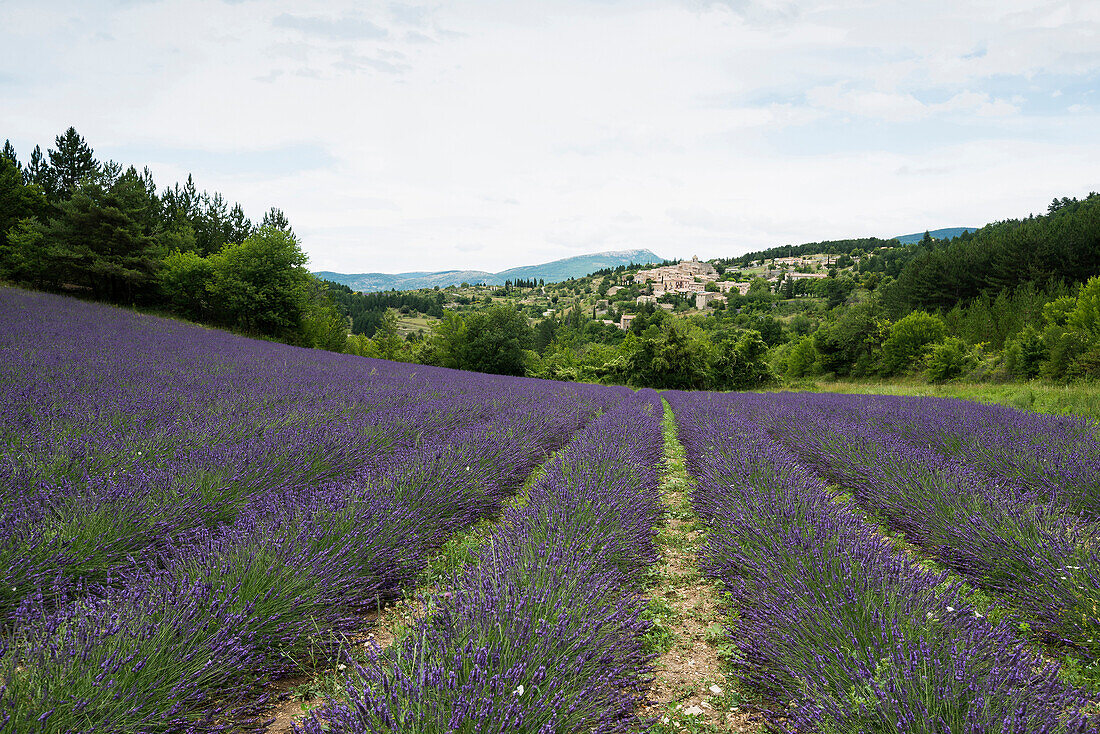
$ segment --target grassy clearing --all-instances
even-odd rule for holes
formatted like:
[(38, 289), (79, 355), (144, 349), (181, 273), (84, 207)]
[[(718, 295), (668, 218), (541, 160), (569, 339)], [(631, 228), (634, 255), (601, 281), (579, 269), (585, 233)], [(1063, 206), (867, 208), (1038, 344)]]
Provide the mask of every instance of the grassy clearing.
[(841, 382), (807, 381), (784, 389), (853, 394), (899, 395), (959, 398), (1044, 413), (1063, 415), (1075, 415), (1100, 421), (1100, 383), (1091, 382), (1062, 385), (1037, 380), (1025, 383), (990, 384), (986, 383), (956, 383), (932, 384), (914, 381), (874, 382), (847, 381)]
[(428, 333), (430, 330), (430, 318), (423, 314), (407, 315), (401, 314), (394, 309), (390, 309), (397, 317), (397, 329), (400, 336), (404, 337), (411, 333)]
[(684, 450), (677, 439), (675, 418), (666, 402), (664, 424), (666, 470), (662, 476), (661, 494), (668, 511), (655, 539), (662, 552), (662, 562), (652, 570), (647, 587), (652, 596), (646, 616), (654, 623), (646, 639), (648, 651), (660, 655), (654, 662), (654, 682), (649, 696), (653, 702), (643, 714), (656, 718), (655, 734), (738, 732), (763, 731), (763, 724), (753, 715), (748, 693), (739, 688), (736, 678), (728, 674), (730, 657), (737, 654), (735, 646), (730, 642), (727, 627), (737, 623), (724, 603), (720, 585), (703, 577), (699, 572), (698, 552), (707, 532), (692, 508), (689, 495), (693, 485), (685, 467)]

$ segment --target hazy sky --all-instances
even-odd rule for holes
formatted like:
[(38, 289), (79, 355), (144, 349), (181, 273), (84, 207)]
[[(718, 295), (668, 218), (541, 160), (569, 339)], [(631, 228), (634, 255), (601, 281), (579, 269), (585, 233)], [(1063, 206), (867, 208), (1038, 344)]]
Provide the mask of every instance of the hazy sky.
[(429, 4), (368, 2), (0, 0), (0, 139), (11, 138), (24, 162), (34, 144), (52, 148), (54, 136), (73, 124), (102, 158), (150, 166), (162, 187), (193, 173), (200, 189), (219, 190), (257, 219), (273, 204), (285, 210), (315, 268), (347, 272), (461, 268), (495, 270), (600, 250), (647, 247), (664, 256), (730, 256), (760, 247), (853, 236), (886, 236), (1042, 213), (1053, 196), (1083, 196), (1100, 185), (1100, 1), (985, 0), (877, 2), (873, 0), (458, 1)]

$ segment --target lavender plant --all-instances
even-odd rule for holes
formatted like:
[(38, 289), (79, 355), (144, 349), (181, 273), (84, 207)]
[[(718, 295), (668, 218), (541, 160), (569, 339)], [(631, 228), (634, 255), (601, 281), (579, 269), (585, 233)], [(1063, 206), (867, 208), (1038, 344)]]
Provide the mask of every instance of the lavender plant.
[(1083, 732), (1096, 730), (1095, 704), (1086, 693), (1061, 683), (1057, 667), (1020, 642), (1006, 625), (991, 625), (968, 603), (966, 590), (942, 573), (929, 571), (893, 547), (845, 505), (835, 503), (825, 483), (769, 438), (752, 405), (753, 396), (692, 396), (676, 393), (668, 398), (678, 414), (689, 467), (700, 484), (692, 499), (710, 529), (704, 551), (706, 571), (724, 582), (740, 615), (732, 637), (742, 655), (737, 665), (742, 677), (787, 706), (771, 714), (773, 726), (786, 731), (851, 732)]
[(296, 670), (304, 658), (332, 656), (343, 632), (363, 623), (362, 613), (413, 580), (434, 549), (456, 530), (499, 511), (502, 502), (544, 458), (595, 416), (619, 403), (628, 391), (496, 377), (362, 359), (260, 342), (62, 298), (0, 289), (0, 367), (0, 393), (0, 610), (7, 623), (0, 635), (0, 715), (12, 730), (129, 732), (217, 730), (231, 726), (245, 699), (266, 677)]
[(1096, 422), (1076, 417), (1047, 415), (963, 400), (890, 396), (788, 394), (775, 396), (777, 408), (789, 405), (824, 416), (865, 424), (881, 433), (897, 436), (919, 447), (932, 450), (993, 478), (1034, 493), (1052, 505), (1064, 507), (1088, 520), (1100, 520), (1100, 439)]
[(865, 420), (833, 409), (815, 410), (816, 400), (799, 404), (788, 398), (746, 398), (739, 403), (746, 413), (770, 427), (778, 439), (821, 472), (851, 490), (861, 504), (875, 511), (916, 545), (977, 585), (999, 594), (1024, 617), (1025, 623), (1049, 642), (1066, 649), (1084, 661), (1086, 678), (1100, 679), (1100, 525), (1057, 503), (1051, 503), (1043, 492), (979, 471), (939, 452), (882, 431)]
[(431, 600), (435, 608), (398, 646), (357, 667), (342, 697), (329, 703), (302, 726), (301, 732), (553, 732), (562, 731), (631, 732), (647, 728), (634, 714), (648, 680), (642, 637), (649, 625), (640, 616), (645, 604), (638, 594), (639, 572), (656, 560), (652, 529), (660, 513), (655, 473), (661, 454), (660, 407), (651, 395), (631, 399), (602, 417), (568, 446), (533, 487), (526, 505), (509, 509), (472, 563), (450, 580), (442, 597)]

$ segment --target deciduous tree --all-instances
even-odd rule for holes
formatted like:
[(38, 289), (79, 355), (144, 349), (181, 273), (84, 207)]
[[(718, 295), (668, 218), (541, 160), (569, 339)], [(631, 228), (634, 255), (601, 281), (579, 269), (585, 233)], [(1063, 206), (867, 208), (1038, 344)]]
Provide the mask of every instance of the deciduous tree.
[(307, 259), (293, 234), (265, 225), (242, 243), (229, 245), (210, 258), (213, 268), (213, 275), (209, 288), (220, 321), (255, 333), (272, 336), (283, 336), (296, 329), (299, 325), (307, 299), (311, 276), (305, 268)]
[(461, 346), (459, 363), (463, 369), (496, 374), (522, 376), (525, 372), (525, 351), (531, 344), (532, 330), (525, 316), (510, 304), (497, 304), (482, 312), (475, 312), (466, 319), (464, 342)]

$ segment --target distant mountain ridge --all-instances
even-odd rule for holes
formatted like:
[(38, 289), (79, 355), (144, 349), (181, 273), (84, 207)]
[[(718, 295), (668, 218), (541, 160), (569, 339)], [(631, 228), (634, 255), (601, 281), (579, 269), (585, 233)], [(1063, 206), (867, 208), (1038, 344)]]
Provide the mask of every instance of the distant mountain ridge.
[[(975, 231), (979, 228), (973, 227), (954, 227), (950, 228), (942, 228), (928, 232), (932, 238), (940, 240), (947, 239), (952, 239), (961, 235), (969, 231)], [(924, 232), (911, 234), (894, 237), (901, 244), (914, 244), (920, 242), (924, 235)]]
[(328, 271), (321, 271), (314, 273), (318, 277), (346, 285), (356, 291), (373, 292), (393, 289), (398, 290), (411, 290), (423, 288), (444, 287), (463, 283), (493, 285), (503, 285), (505, 281), (540, 279), (548, 283), (582, 277), (601, 269), (634, 263), (641, 264), (662, 262), (664, 259), (647, 249), (609, 251), (571, 257), (536, 265), (516, 267), (496, 273), (475, 270), (419, 271), (393, 274), (379, 273), (346, 274)]

